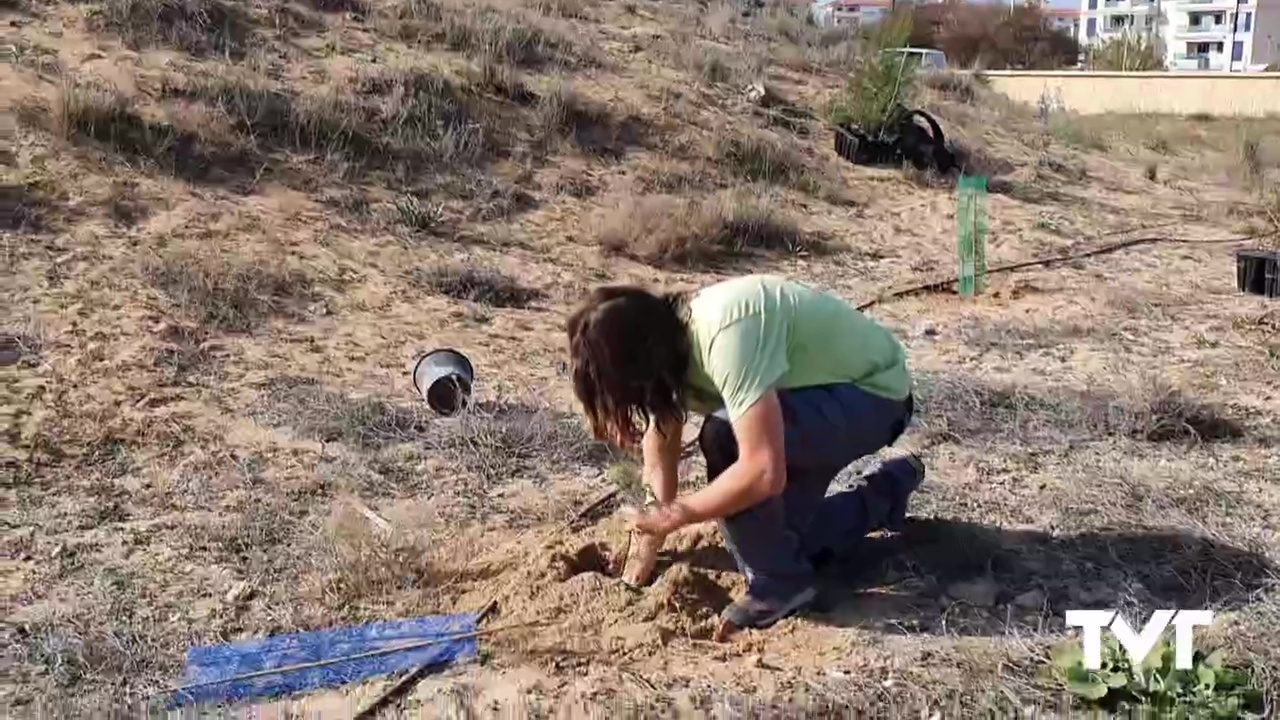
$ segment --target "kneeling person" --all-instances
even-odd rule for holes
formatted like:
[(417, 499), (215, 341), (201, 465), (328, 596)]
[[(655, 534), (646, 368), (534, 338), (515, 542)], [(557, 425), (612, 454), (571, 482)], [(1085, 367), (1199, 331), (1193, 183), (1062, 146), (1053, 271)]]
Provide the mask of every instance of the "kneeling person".
[[(906, 429), (915, 406), (904, 348), (888, 331), (834, 295), (779, 277), (752, 275), (717, 283), (693, 292), (657, 294), (633, 286), (598, 287), (567, 322), (574, 388), (595, 437), (627, 448), (642, 447), (644, 475), (658, 504), (632, 519), (638, 540), (623, 577), (636, 585), (646, 582), (666, 535), (686, 525), (716, 519), (729, 549), (748, 581), (748, 594), (725, 609), (719, 636), (738, 628), (764, 628), (805, 608), (814, 598), (814, 568), (850, 550), (867, 532), (901, 523), (909, 496), (924, 479), (924, 467), (914, 455), (888, 461), (858, 489), (826, 496), (831, 480), (851, 462), (893, 444)], [(681, 430), (690, 411), (704, 416), (698, 442), (707, 465), (708, 485), (677, 498)]]

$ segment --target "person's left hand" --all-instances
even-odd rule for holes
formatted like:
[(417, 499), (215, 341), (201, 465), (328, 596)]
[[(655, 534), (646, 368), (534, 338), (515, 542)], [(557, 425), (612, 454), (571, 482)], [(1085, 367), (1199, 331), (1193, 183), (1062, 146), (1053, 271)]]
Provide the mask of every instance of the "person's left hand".
[(632, 509), (627, 511), (628, 519), (633, 529), (648, 534), (663, 537), (675, 531), (688, 524), (687, 511), (678, 501), (666, 504), (642, 510)]

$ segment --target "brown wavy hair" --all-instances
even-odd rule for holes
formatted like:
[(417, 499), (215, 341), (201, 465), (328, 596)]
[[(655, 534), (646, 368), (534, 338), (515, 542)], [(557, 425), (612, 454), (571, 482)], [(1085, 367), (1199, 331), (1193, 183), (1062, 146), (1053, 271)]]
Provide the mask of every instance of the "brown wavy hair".
[(569, 341), (574, 392), (584, 409), (593, 436), (627, 449), (637, 446), (650, 422), (656, 421), (660, 427), (683, 426), (687, 414), (684, 408), (685, 382), (690, 363), (691, 347), (687, 325), (687, 292), (657, 294), (636, 286), (606, 286), (595, 289), (565, 324)]

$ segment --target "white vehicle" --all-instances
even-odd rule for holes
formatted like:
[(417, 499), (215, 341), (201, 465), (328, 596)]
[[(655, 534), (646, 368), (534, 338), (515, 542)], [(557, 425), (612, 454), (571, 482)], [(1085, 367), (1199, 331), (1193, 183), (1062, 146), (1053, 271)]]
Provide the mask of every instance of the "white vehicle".
[(944, 53), (940, 50), (925, 48), (894, 48), (884, 50), (883, 52), (897, 54), (904, 58), (915, 62), (920, 72), (939, 72), (947, 70), (949, 66)]

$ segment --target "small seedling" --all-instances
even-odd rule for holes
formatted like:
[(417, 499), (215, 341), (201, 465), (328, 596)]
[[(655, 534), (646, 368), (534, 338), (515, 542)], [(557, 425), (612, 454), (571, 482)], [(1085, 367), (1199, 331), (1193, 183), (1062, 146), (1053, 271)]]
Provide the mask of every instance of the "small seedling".
[(1097, 670), (1085, 669), (1082, 649), (1078, 641), (1070, 641), (1054, 649), (1051, 662), (1052, 676), (1084, 705), (1113, 712), (1143, 716), (1149, 713), (1164, 717), (1193, 718), (1262, 718), (1262, 693), (1252, 686), (1249, 672), (1225, 665), (1222, 649), (1209, 653), (1195, 652), (1191, 669), (1175, 669), (1175, 647), (1167, 639), (1152, 650), (1140, 664), (1133, 665), (1116, 638), (1108, 638), (1104, 644), (1102, 666)]
[(606, 478), (612, 482), (626, 500), (633, 503), (643, 502), (646, 497), (646, 490), (641, 475), (641, 470), (635, 463), (623, 460), (610, 464), (606, 470)]

